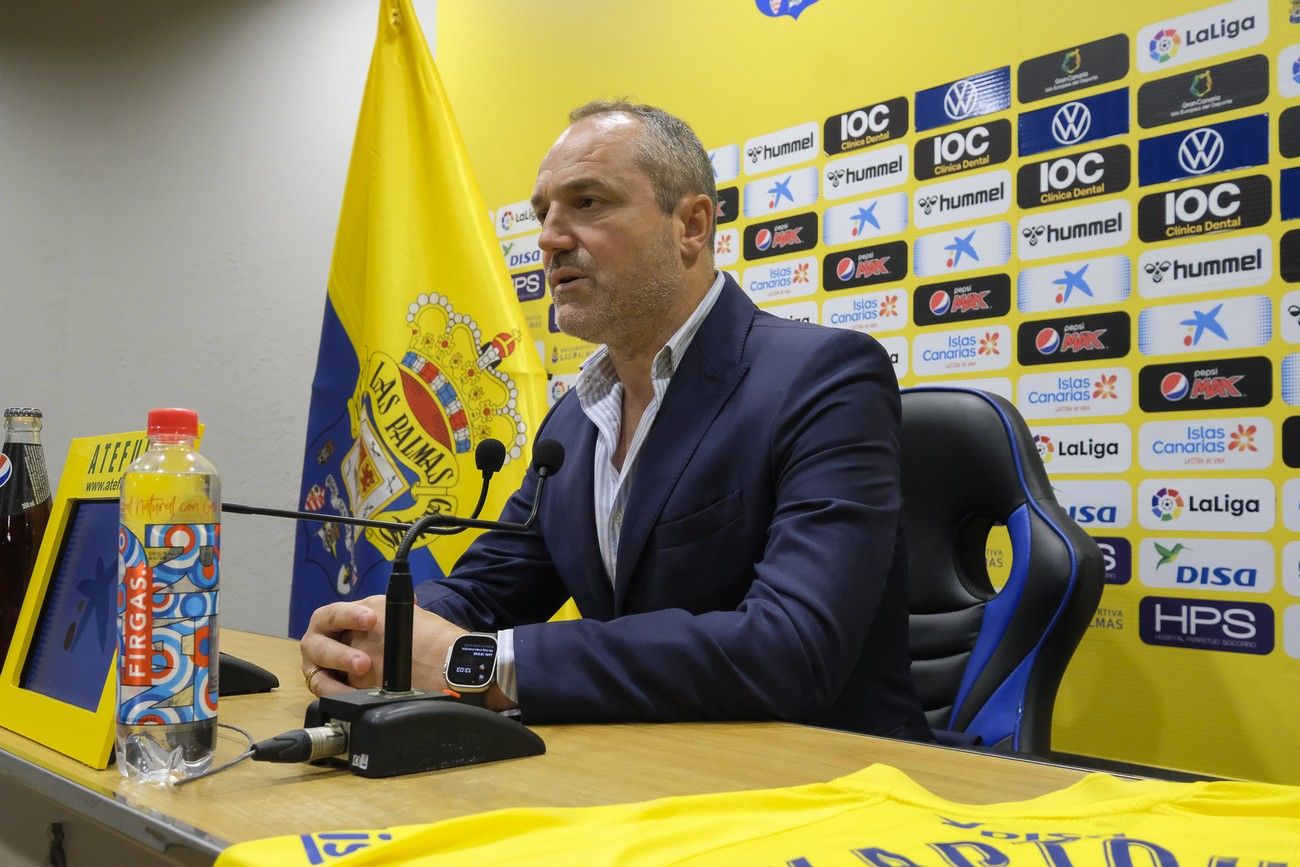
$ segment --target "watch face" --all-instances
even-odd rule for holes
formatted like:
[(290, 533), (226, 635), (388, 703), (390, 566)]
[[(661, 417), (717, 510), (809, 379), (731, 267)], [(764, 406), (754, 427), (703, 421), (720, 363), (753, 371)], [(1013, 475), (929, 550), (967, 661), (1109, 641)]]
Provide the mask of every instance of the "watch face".
[(494, 636), (467, 635), (459, 638), (455, 641), (447, 664), (446, 679), (449, 686), (470, 689), (481, 689), (491, 682), (494, 671), (497, 644)]

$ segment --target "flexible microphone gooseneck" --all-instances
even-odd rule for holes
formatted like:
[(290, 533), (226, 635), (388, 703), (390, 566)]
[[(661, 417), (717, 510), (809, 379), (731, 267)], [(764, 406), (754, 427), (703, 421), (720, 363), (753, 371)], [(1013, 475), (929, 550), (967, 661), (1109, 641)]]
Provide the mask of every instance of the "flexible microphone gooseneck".
[[(547, 479), (558, 472), (564, 461), (564, 448), (556, 440), (546, 439), (535, 444), (532, 468), (539, 475), (529, 515), (522, 523), (477, 520), (478, 508), (471, 518), (465, 519), (439, 514), (426, 515), (410, 526), (394, 557), (386, 595), (384, 649), (383, 692), (391, 694), (407, 694), (411, 692), (414, 596), (413, 583), (408, 561), (410, 549), (419, 536), (431, 528), (484, 529), (515, 533), (527, 532), (536, 521)], [(484, 472), (484, 496), (480, 497), (480, 508), (485, 495), (489, 473), (480, 465)]]
[[(304, 726), (258, 743), (249, 751), (254, 761), (287, 762), (315, 761), (343, 754), (352, 772), (369, 777), (381, 777), (544, 753), (545, 747), (541, 739), (521, 725), (482, 708), (448, 700), (448, 696), (411, 689), (414, 595), (408, 557), (415, 540), (425, 532), (451, 533), (475, 528), (514, 533), (527, 532), (536, 522), (546, 481), (564, 465), (564, 448), (553, 439), (535, 443), (532, 467), (538, 477), (530, 512), (523, 522), (479, 521), (490, 477), (504, 465), (505, 449), (498, 441), (486, 440), (476, 450), (476, 465), (483, 474), (483, 487), (471, 518), (437, 514), (426, 515), (412, 525), (354, 519), (342, 522), (407, 530), (394, 558), (386, 597), (383, 687), (378, 690), (357, 690), (317, 700), (309, 706)], [(322, 521), (340, 520), (337, 516), (240, 506), (230, 511)]]

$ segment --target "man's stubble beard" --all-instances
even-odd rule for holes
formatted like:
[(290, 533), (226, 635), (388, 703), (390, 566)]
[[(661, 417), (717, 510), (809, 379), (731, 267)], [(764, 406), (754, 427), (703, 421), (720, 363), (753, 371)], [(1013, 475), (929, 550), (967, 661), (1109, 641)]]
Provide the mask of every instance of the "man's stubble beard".
[(644, 255), (629, 269), (630, 276), (620, 283), (605, 272), (587, 268), (582, 260), (569, 258), (565, 263), (581, 267), (589, 276), (590, 297), (587, 304), (564, 313), (557, 311), (557, 323), (565, 334), (596, 344), (605, 344), (616, 350), (632, 350), (655, 338), (662, 329), (664, 319), (683, 289), (683, 280), (679, 271), (675, 248), (670, 240), (661, 236), (645, 249)]

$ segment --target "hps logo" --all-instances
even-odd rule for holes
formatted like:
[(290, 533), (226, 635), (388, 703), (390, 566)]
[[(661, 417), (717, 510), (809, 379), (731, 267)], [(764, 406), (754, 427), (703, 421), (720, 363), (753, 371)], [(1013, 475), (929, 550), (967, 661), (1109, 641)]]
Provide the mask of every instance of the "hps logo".
[(1274, 645), (1274, 614), (1269, 606), (1262, 603), (1179, 598), (1154, 596), (1141, 599), (1139, 611), (1139, 630), (1142, 641), (1150, 645), (1184, 647), (1194, 649), (1247, 653), (1263, 655), (1272, 652)]

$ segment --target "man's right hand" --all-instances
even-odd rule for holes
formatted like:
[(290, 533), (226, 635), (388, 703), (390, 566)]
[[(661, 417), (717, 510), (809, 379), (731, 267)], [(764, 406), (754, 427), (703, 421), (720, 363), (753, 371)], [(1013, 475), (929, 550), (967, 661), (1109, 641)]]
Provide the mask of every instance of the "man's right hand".
[(337, 602), (318, 608), (312, 615), (307, 629), (300, 642), (302, 669), (309, 690), (319, 696), (331, 695), (357, 687), (378, 686), (377, 673), (382, 668), (383, 638), (383, 596), (374, 596), (360, 602)]

